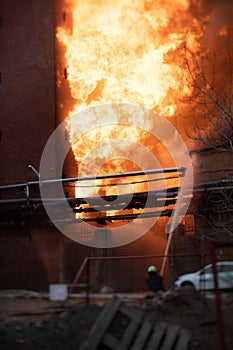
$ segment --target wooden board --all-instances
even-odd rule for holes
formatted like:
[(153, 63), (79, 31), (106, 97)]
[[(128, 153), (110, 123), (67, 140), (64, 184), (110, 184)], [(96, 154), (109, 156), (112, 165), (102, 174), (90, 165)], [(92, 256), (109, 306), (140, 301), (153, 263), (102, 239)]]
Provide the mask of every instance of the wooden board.
[(162, 349), (165, 350), (174, 350), (178, 335), (179, 331), (179, 327), (178, 326), (174, 326), (170, 325), (171, 326), (167, 327), (165, 336), (164, 340), (162, 344)]
[(168, 324), (164, 322), (157, 322), (154, 327), (153, 330), (153, 332), (149, 340), (149, 342), (146, 349), (149, 350), (157, 350), (161, 349), (160, 345), (165, 335), (166, 329), (168, 326)]
[(185, 329), (180, 329), (179, 334), (179, 335), (175, 350), (187, 350), (188, 348), (191, 336), (191, 332), (189, 330)]
[(145, 344), (146, 343), (151, 332), (153, 327), (154, 321), (151, 317), (151, 315), (147, 315), (143, 321), (143, 323), (134, 341), (132, 347), (131, 345), (131, 350), (141, 350), (144, 348)]
[(141, 322), (143, 317), (143, 313), (142, 310), (132, 310), (135, 312), (132, 312), (131, 317), (131, 321), (124, 334), (124, 335), (119, 343), (119, 349), (122, 350), (127, 350), (132, 341), (135, 336), (135, 334), (137, 331)]
[(114, 297), (110, 303), (106, 306), (102, 312), (91, 330), (88, 338), (86, 342), (82, 345), (81, 350), (87, 349), (90, 350), (96, 350), (105, 334), (110, 323), (114, 317), (122, 302), (121, 298)]
[(156, 322), (156, 314), (146, 312), (145, 310), (125, 304), (120, 298), (114, 297), (111, 302), (107, 304), (94, 325), (91, 330), (88, 338), (81, 347), (81, 350), (97, 350), (103, 347), (112, 350), (188, 350), (189, 341), (191, 336), (190, 332), (175, 325), (170, 324), (167, 322)]

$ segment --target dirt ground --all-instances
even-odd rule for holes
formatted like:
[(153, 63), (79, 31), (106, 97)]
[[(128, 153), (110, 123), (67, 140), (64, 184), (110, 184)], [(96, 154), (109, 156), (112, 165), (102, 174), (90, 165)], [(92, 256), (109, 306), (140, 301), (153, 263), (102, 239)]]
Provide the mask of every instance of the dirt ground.
[[(31, 293), (26, 294), (14, 293), (7, 296), (0, 293), (0, 350), (41, 350), (45, 349), (52, 350), (68, 350), (79, 349), (86, 338), (89, 332), (102, 310), (105, 304), (101, 303), (90, 303), (90, 305), (85, 305), (85, 299), (74, 298), (70, 298), (66, 307), (61, 308), (61, 302), (49, 301), (48, 297), (35, 295)], [(148, 306), (143, 302), (135, 303), (135, 307), (140, 307), (146, 312), (155, 314), (158, 321), (165, 321), (190, 330), (192, 335), (190, 345), (190, 350), (213, 350), (221, 349), (219, 342), (219, 335), (218, 320), (213, 296), (209, 295), (203, 295), (194, 291), (188, 289), (174, 292), (169, 291), (156, 298), (152, 304)], [(231, 350), (233, 347), (233, 294), (221, 294), (221, 302), (224, 327), (225, 350)]]

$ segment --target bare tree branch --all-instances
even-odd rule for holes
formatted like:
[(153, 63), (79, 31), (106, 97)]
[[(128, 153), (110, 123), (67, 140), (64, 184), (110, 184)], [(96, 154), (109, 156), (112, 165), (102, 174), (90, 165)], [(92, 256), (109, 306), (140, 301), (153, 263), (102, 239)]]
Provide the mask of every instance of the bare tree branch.
[[(196, 118), (195, 126), (193, 131), (188, 133), (189, 138), (196, 142), (201, 149), (210, 149), (217, 153), (233, 153), (233, 69), (232, 65), (233, 57), (233, 52), (229, 50), (228, 55), (224, 56), (224, 60), (219, 60), (219, 56), (215, 53), (204, 55), (199, 59), (195, 59), (194, 54), (184, 45), (184, 60), (188, 74), (185, 78), (185, 82), (192, 90), (192, 95), (184, 98), (189, 107), (190, 115)], [(227, 189), (208, 191), (204, 193), (200, 199), (200, 204), (195, 212), (197, 224), (196, 226), (197, 236), (215, 240), (222, 239), (228, 240), (233, 238), (233, 188)], [(224, 62), (224, 74), (222, 74), (222, 67), (218, 66)], [(227, 175), (223, 170), (222, 174)]]

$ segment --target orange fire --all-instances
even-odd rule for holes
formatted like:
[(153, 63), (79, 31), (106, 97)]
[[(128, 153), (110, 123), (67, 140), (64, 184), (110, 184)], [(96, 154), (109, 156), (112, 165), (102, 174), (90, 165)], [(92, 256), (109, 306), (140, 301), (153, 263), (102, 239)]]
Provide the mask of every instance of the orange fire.
[[(184, 59), (184, 46), (195, 52), (199, 50), (199, 39), (202, 33), (200, 25), (191, 14), (189, 8), (189, 0), (159, 0), (155, 1), (129, 0), (88, 0), (83, 2), (73, 0), (73, 28), (71, 33), (62, 27), (57, 28), (57, 39), (65, 45), (65, 56), (67, 64), (67, 76), (72, 97), (77, 101), (70, 108), (70, 112), (66, 122), (74, 155), (79, 165), (86, 157), (85, 166), (79, 168), (79, 175), (92, 175), (93, 169), (89, 158), (93, 157), (97, 163), (99, 159), (93, 150), (101, 146), (99, 172), (113, 173), (134, 170), (132, 163), (119, 161), (108, 162), (109, 157), (114, 157), (114, 144), (106, 143), (106, 140), (119, 139), (126, 139), (132, 142), (132, 146), (126, 142), (124, 151), (117, 154), (119, 159), (127, 158), (128, 154), (133, 151), (133, 143), (142, 142), (147, 136), (138, 128), (127, 127), (124, 123), (129, 123), (137, 121), (137, 125), (151, 129), (154, 121), (133, 113), (127, 116), (116, 117), (108, 110), (101, 117), (109, 126), (93, 128), (87, 132), (87, 126), (94, 127), (101, 116), (88, 113), (87, 108), (104, 104), (119, 103), (127, 103), (141, 106), (155, 111), (161, 115), (171, 118), (174, 116), (183, 96), (192, 94), (191, 88), (187, 86)], [(82, 138), (76, 136), (83, 132)], [(80, 117), (80, 111), (83, 111), (83, 117)], [(110, 125), (111, 121), (117, 124)]]

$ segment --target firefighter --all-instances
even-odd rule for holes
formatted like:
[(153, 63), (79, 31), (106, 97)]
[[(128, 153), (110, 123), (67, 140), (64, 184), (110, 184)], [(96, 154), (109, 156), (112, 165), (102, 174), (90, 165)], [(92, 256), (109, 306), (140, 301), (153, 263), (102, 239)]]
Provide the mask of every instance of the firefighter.
[(157, 270), (156, 266), (152, 265), (150, 266), (149, 266), (147, 270), (148, 274), (147, 278), (145, 279), (145, 283), (146, 283), (150, 291), (146, 296), (145, 299), (149, 302), (154, 298), (160, 294), (164, 291), (163, 282), (162, 275), (161, 277), (158, 273), (157, 275)]

